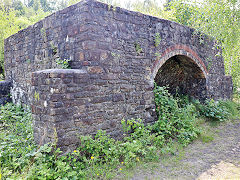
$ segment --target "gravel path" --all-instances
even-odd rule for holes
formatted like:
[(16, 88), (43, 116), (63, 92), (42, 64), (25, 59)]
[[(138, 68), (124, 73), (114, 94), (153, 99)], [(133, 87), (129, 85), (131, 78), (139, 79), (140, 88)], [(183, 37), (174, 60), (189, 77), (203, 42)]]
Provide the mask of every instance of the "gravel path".
[(130, 172), (126, 173), (127, 175), (120, 179), (130, 179), (134, 180), (149, 179), (173, 179), (180, 180), (197, 179), (201, 180), (206, 179), (240, 179), (240, 120), (236, 120), (229, 122), (223, 123), (217, 126), (218, 127), (211, 128), (211, 132), (214, 138), (211, 142), (205, 143), (204, 144), (201, 140), (197, 140), (179, 152), (178, 155), (168, 155), (164, 157), (157, 163), (148, 163), (136, 168)]

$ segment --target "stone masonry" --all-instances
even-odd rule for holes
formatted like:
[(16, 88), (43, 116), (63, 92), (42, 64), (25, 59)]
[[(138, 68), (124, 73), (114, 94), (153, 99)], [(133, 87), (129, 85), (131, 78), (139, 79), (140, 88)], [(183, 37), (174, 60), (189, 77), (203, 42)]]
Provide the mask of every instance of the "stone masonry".
[(10, 90), (12, 86), (11, 81), (0, 81), (0, 106), (6, 104), (7, 102), (11, 102), (10, 94)]
[[(121, 119), (141, 118), (147, 123), (156, 120), (153, 89), (154, 81), (159, 85), (168, 85), (171, 93), (180, 93), (189, 95), (202, 100), (207, 98), (220, 99), (227, 99), (232, 97), (232, 78), (225, 75), (224, 64), (219, 45), (211, 38), (198, 33), (193, 29), (170, 21), (115, 7), (92, 0), (84, 0), (79, 3), (57, 12), (49, 16), (35, 24), (13, 35), (5, 40), (5, 63), (6, 79), (12, 81), (12, 94), (13, 102), (31, 105), (34, 119), (35, 140), (40, 144), (57, 141), (58, 145), (64, 149), (73, 148), (78, 142), (78, 135), (85, 134), (95, 134), (98, 129), (106, 130), (110, 135), (117, 137), (121, 136)], [(55, 62), (59, 59), (68, 59), (72, 69), (64, 70)]]

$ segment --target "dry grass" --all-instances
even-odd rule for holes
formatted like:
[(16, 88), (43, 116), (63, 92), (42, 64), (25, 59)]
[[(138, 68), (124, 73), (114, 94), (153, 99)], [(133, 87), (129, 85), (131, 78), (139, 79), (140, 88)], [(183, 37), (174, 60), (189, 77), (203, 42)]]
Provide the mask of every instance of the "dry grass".
[(212, 166), (211, 169), (208, 170), (200, 175), (197, 179), (198, 180), (225, 180), (227, 179), (236, 180), (240, 179), (240, 168), (239, 164), (238, 166), (228, 162), (221, 161), (219, 164), (215, 165)]

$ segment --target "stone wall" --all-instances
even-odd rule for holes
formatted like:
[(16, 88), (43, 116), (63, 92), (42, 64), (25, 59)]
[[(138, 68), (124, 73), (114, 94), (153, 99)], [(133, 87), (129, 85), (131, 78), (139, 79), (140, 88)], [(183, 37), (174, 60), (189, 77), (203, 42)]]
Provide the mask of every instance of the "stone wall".
[(7, 102), (11, 102), (10, 94), (10, 90), (12, 86), (12, 85), (11, 81), (0, 81), (0, 106), (6, 104)]
[[(19, 32), (5, 40), (5, 63), (6, 77), (13, 82), (13, 102), (22, 102), (32, 106), (33, 115), (35, 120), (35, 136), (38, 143), (53, 141), (53, 132), (56, 130), (60, 146), (65, 147), (76, 143), (74, 139), (79, 134), (95, 134), (97, 129), (105, 129), (110, 134), (117, 137), (121, 134), (120, 122), (122, 119), (141, 118), (146, 122), (152, 122), (156, 118), (153, 91), (155, 81), (161, 84), (171, 84), (172, 93), (179, 85), (183, 92), (198, 98), (211, 98), (218, 99), (231, 97), (232, 89), (231, 77), (225, 77), (223, 59), (221, 55), (221, 49), (215, 41), (204, 35), (199, 35), (192, 29), (170, 21), (111, 6), (92, 0), (86, 0), (55, 13), (32, 26)], [(71, 59), (70, 64), (73, 70), (45, 70), (59, 67), (56, 63), (56, 59)], [(168, 76), (160, 72), (168, 72)], [(179, 60), (172, 61), (176, 56)], [(40, 137), (47, 137), (42, 141)], [(171, 81), (178, 79), (177, 83)]]
[[(5, 78), (13, 81), (12, 95), (14, 103), (21, 103), (30, 105), (30, 99), (29, 95), (31, 91), (31, 73), (35, 71), (52, 68), (61, 68), (56, 62), (57, 59), (68, 59), (74, 61), (78, 58), (78, 53), (82, 51), (86, 45), (83, 43), (87, 40), (92, 38), (88, 33), (88, 25), (91, 21), (86, 2), (83, 1), (76, 5), (55, 13), (51, 15), (31, 26), (18, 32), (18, 33), (11, 36), (5, 40), (5, 46), (4, 50), (5, 58)], [(73, 65), (74, 68), (80, 68), (82, 67)]]
[[(131, 75), (137, 77), (139, 73), (153, 81), (155, 73), (160, 67), (156, 66), (161, 62), (165, 61), (161, 59), (169, 56), (168, 60), (174, 53), (180, 54), (178, 51), (184, 51), (186, 56), (200, 60), (202, 64), (205, 68), (206, 74), (216, 74), (220, 76), (224, 76), (224, 67), (223, 60), (221, 56), (221, 50), (214, 41), (203, 35), (199, 36), (194, 30), (170, 21), (149, 16), (119, 8), (115, 8), (95, 1), (88, 0), (79, 3), (49, 16), (43, 20), (13, 35), (5, 40), (5, 63), (6, 77), (14, 82), (12, 92), (14, 102), (29, 104), (29, 94), (31, 91), (31, 72), (40, 70), (61, 67), (56, 64), (56, 59), (67, 59), (71, 60), (71, 65), (73, 69), (81, 69), (91, 73), (92, 71), (113, 75), (119, 77), (130, 75), (126, 80), (132, 81)], [(155, 45), (156, 33), (159, 33), (160, 39), (160, 43), (157, 48)], [(146, 78), (142, 78), (145, 82)]]
[[(97, 79), (96, 76), (86, 73), (81, 70), (70, 70), (52, 69), (50, 70), (46, 70), (34, 72), (32, 76), (32, 81), (33, 89), (31, 97), (33, 97), (32, 101), (33, 103), (32, 108), (33, 116), (35, 120), (34, 126), (35, 138), (39, 144), (45, 143), (51, 141), (55, 141), (56, 137), (58, 140), (58, 145), (65, 149), (77, 142), (78, 136), (76, 135), (91, 134), (96, 133), (97, 129), (102, 129), (115, 136), (119, 135), (120, 124), (117, 120), (122, 114), (122, 109), (125, 108), (118, 105), (124, 100), (122, 94), (117, 93), (113, 94), (107, 87), (101, 86), (102, 82)], [(107, 77), (101, 76), (101, 80)]]

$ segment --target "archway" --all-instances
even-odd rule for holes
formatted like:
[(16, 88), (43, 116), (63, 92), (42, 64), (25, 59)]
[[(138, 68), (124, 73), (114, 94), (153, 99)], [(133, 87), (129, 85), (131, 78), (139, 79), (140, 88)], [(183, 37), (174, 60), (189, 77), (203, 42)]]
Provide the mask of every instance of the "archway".
[(154, 79), (158, 86), (168, 86), (169, 88), (169, 92), (174, 95), (176, 93), (184, 95), (188, 95), (195, 98), (202, 100), (206, 99), (207, 94), (206, 85), (206, 78), (204, 73), (202, 70), (195, 61), (185, 55), (174, 55), (165, 61), (158, 70)]

